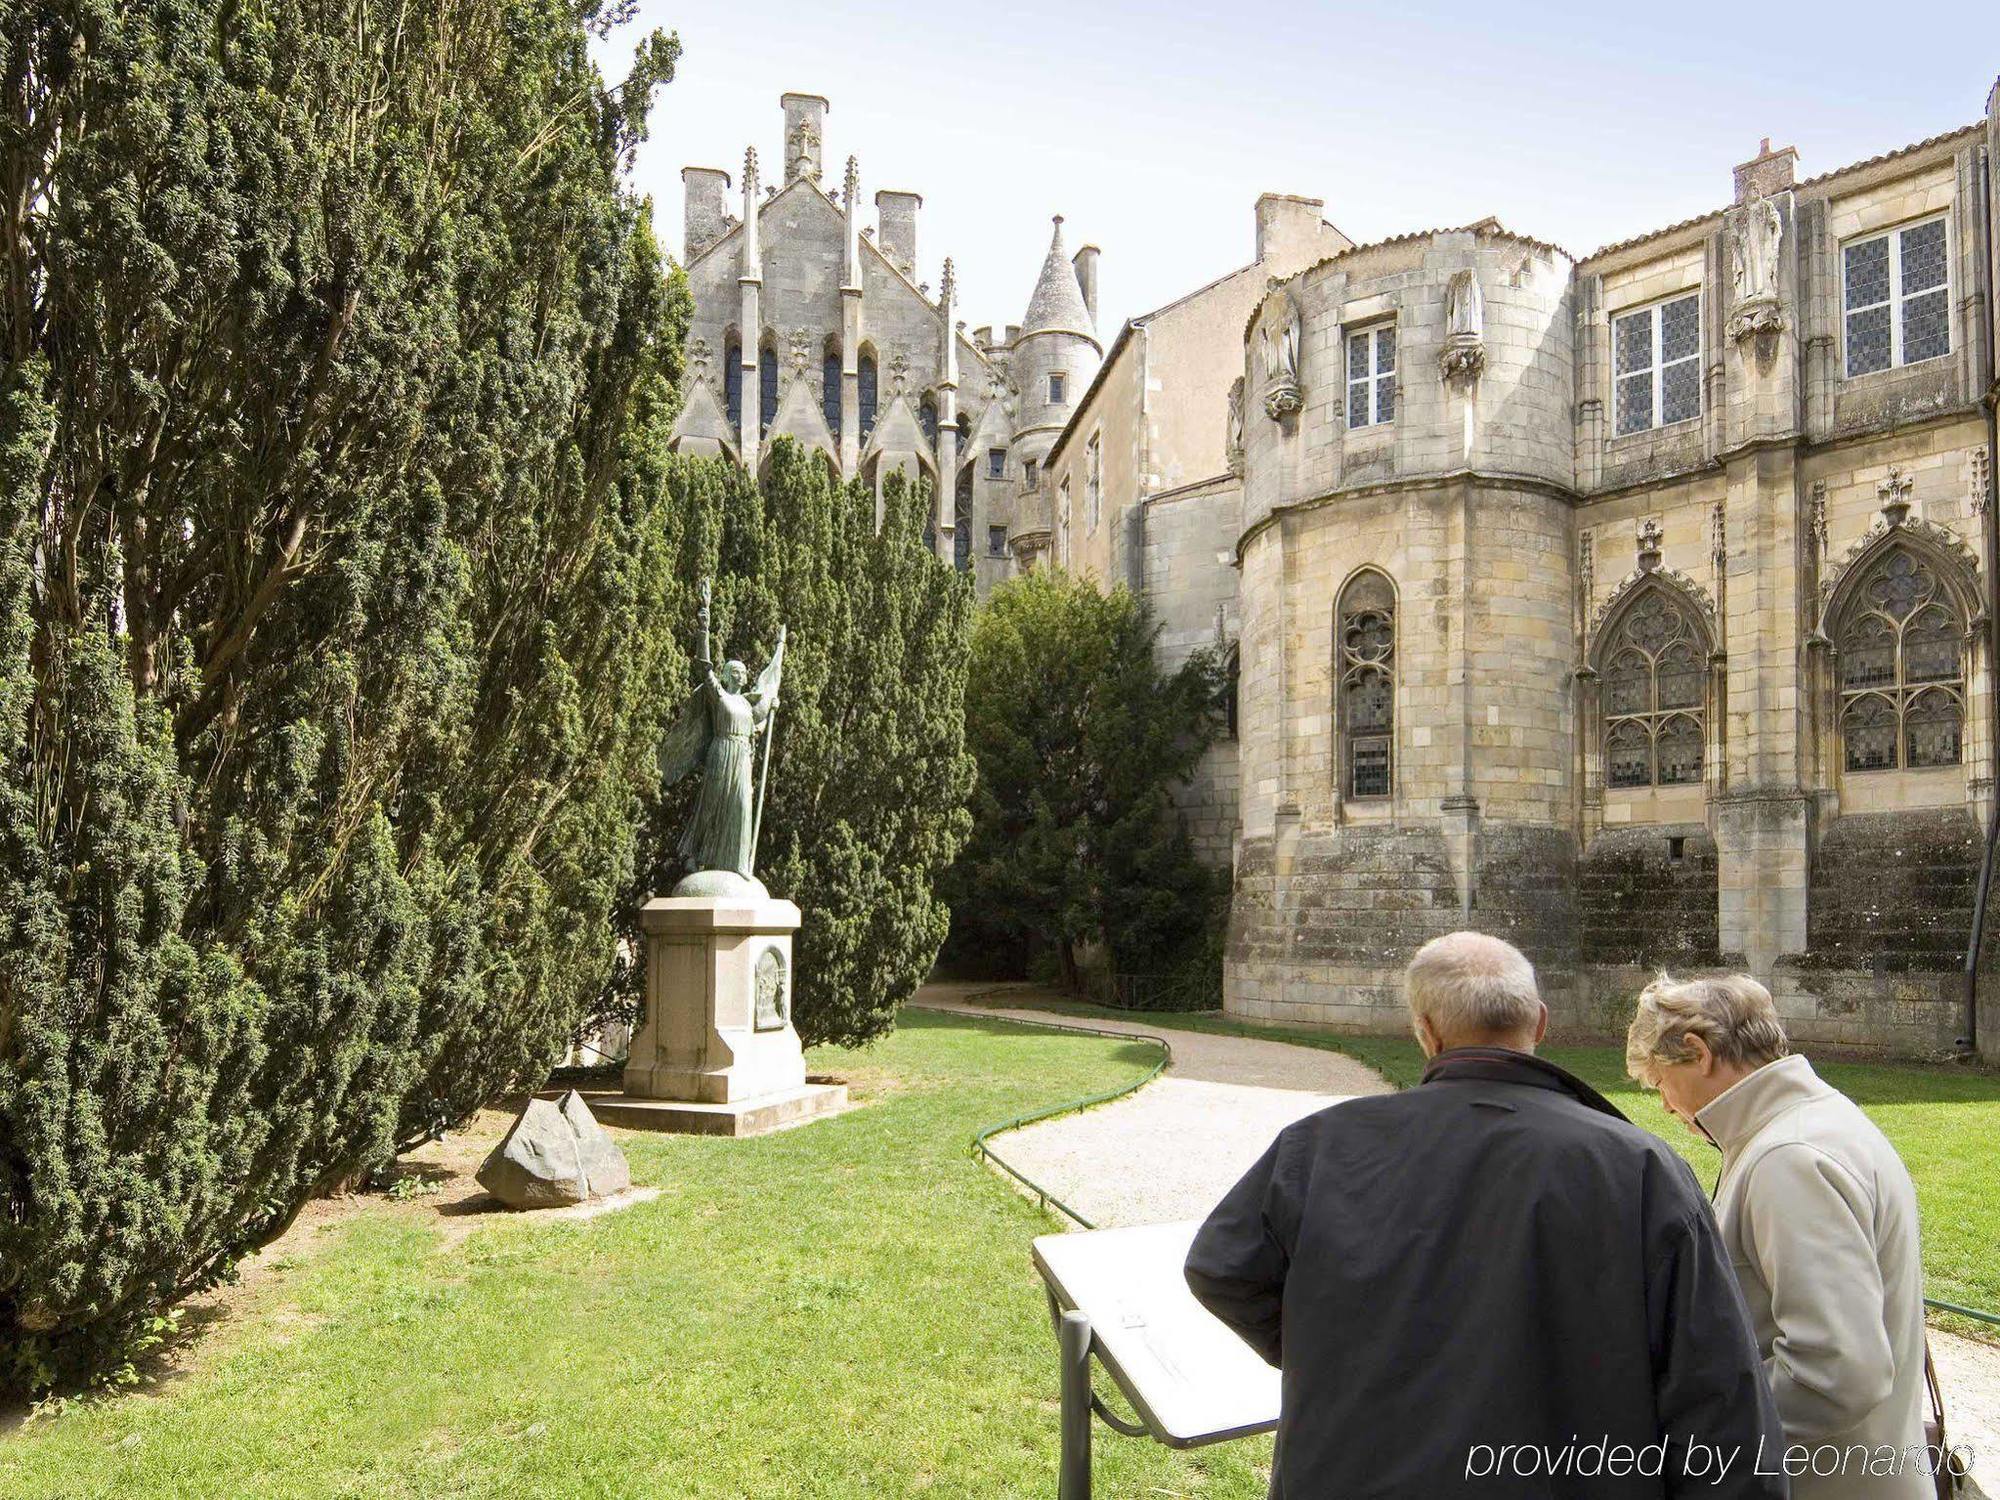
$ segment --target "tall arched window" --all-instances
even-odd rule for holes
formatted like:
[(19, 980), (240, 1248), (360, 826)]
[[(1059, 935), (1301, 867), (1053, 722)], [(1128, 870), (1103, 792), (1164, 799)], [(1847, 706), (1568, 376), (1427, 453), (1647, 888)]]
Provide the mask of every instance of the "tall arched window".
[(1239, 734), (1240, 674), (1240, 642), (1230, 644), (1225, 657), (1222, 702), (1226, 739), (1235, 741)]
[(1931, 567), (1906, 547), (1897, 544), (1877, 559), (1860, 581), (1839, 636), (1841, 724), (1846, 770), (1858, 771), (1955, 766), (1961, 759), (1964, 710), (1963, 618)]
[(724, 362), (725, 403), (732, 434), (740, 432), (742, 415), (743, 372), (741, 343), (732, 335), (726, 343)]
[(936, 450), (939, 425), (938, 409), (935, 399), (927, 394), (922, 398), (919, 409), (919, 423), (926, 442), (932, 450)]
[(971, 466), (960, 467), (955, 489), (954, 502), (954, 566), (962, 572), (971, 569), (973, 530), (973, 482)]
[(767, 345), (761, 349), (759, 359), (760, 408), (760, 432), (767, 432), (776, 418), (778, 403), (778, 368), (775, 348)]
[(1706, 635), (1690, 608), (1661, 586), (1654, 585), (1624, 611), (1605, 646), (1602, 700), (1606, 783), (1615, 788), (1700, 784), (1703, 770)]
[(822, 374), (822, 412), (829, 432), (837, 441), (841, 433), (842, 405), (842, 363), (839, 348), (829, 347), (823, 355)]
[(860, 441), (865, 444), (868, 440), (876, 421), (877, 403), (877, 364), (872, 352), (863, 349), (858, 360), (858, 429)]
[(1353, 799), (1388, 797), (1392, 787), (1394, 725), (1395, 595), (1386, 576), (1366, 569), (1351, 579), (1342, 592), (1338, 608), (1339, 709), (1343, 793)]

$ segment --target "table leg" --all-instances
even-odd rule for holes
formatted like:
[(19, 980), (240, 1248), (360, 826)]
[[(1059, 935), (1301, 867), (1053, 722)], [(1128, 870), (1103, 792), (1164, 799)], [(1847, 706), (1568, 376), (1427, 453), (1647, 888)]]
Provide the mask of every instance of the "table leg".
[(1090, 1500), (1092, 1487), (1091, 1464), (1091, 1323), (1082, 1312), (1070, 1311), (1063, 1313), (1058, 1332), (1061, 1370), (1061, 1454), (1059, 1500)]

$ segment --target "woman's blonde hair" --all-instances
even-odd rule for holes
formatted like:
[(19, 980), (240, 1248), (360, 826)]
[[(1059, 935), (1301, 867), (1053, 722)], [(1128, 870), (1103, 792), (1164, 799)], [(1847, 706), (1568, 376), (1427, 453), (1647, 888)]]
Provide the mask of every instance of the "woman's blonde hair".
[(1632, 1079), (1657, 1089), (1661, 1067), (1693, 1060), (1688, 1038), (1698, 1035), (1717, 1059), (1755, 1068), (1789, 1054), (1789, 1043), (1771, 994), (1761, 983), (1746, 975), (1677, 981), (1664, 972), (1641, 993), (1627, 1036), (1627, 1069)]

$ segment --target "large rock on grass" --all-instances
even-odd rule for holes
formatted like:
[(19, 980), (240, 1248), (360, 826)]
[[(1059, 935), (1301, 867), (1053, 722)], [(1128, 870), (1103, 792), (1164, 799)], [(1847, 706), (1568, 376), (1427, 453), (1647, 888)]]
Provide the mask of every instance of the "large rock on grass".
[(508, 1207), (522, 1209), (568, 1206), (619, 1193), (630, 1186), (629, 1168), (619, 1148), (596, 1121), (581, 1097), (572, 1089), (557, 1103), (533, 1098), (478, 1170), (477, 1182)]

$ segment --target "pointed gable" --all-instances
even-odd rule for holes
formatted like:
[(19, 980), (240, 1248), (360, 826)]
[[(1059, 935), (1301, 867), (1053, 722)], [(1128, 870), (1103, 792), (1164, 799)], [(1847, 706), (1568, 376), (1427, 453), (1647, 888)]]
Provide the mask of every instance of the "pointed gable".
[(797, 370), (784, 380), (776, 413), (766, 435), (764, 450), (767, 456), (773, 443), (780, 437), (791, 437), (803, 447), (824, 453), (838, 470), (839, 447), (826, 423), (817, 391), (803, 370)]
[(669, 446), (672, 451), (704, 455), (721, 454), (740, 461), (737, 444), (738, 435), (728, 420), (723, 404), (708, 379), (696, 378), (689, 381), (684, 403), (670, 433)]
[(935, 457), (914, 406), (906, 393), (893, 396), (881, 409), (862, 458), (864, 466), (874, 459), (886, 456), (893, 458), (914, 455), (927, 470), (935, 471)]

